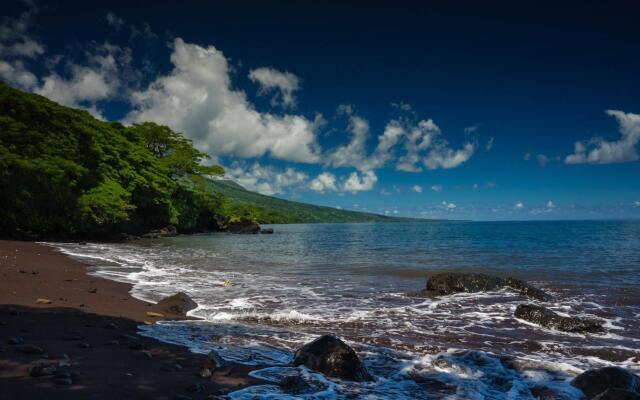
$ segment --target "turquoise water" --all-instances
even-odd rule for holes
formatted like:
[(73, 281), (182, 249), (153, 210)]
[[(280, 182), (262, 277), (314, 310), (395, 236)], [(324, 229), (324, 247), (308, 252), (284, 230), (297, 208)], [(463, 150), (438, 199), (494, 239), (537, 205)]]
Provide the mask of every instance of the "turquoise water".
[[(346, 384), (311, 375), (321, 386), (310, 398), (428, 398), (534, 399), (531, 389), (541, 386), (554, 391), (560, 398), (575, 399), (580, 397), (568, 384), (571, 377), (588, 368), (605, 365), (619, 365), (640, 371), (640, 221), (557, 221), (551, 222), (455, 222), (358, 224), (274, 225), (274, 235), (247, 235), (209, 234), (115, 244), (60, 244), (63, 251), (90, 262), (98, 275), (134, 283), (133, 294), (151, 301), (180, 290), (189, 293), (200, 305), (192, 314), (203, 319), (199, 322), (167, 323), (141, 328), (149, 335), (205, 352), (215, 346), (228, 360), (261, 365), (286, 365), (296, 347), (322, 333), (337, 334), (356, 348), (378, 380), (373, 384)], [(555, 300), (544, 305), (560, 313), (600, 319), (607, 329), (607, 334), (586, 336), (549, 331), (512, 317), (516, 306), (529, 301), (508, 290), (482, 294), (461, 294), (439, 299), (417, 299), (405, 294), (424, 288), (427, 275), (442, 271), (470, 271), (525, 278), (553, 294)], [(280, 398), (282, 394), (272, 385), (233, 394), (237, 398)], [(310, 372), (284, 366), (256, 373), (275, 382), (285, 374)], [(516, 370), (505, 368), (500, 358), (515, 359)]]

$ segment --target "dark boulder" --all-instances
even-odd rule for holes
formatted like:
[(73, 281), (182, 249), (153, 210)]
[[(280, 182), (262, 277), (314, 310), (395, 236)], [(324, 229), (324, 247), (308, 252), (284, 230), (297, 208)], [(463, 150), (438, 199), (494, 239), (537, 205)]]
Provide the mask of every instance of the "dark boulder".
[(278, 384), (283, 391), (288, 394), (296, 395), (303, 394), (310, 391), (312, 388), (301, 376), (297, 375), (289, 376), (282, 379)]
[(502, 278), (479, 273), (438, 273), (429, 278), (425, 289), (417, 293), (413, 293), (414, 296), (431, 297), (455, 294), (456, 293), (470, 293), (492, 291), (498, 290), (505, 287), (510, 287), (519, 291), (520, 295), (544, 301), (550, 300), (551, 296), (541, 290), (530, 285), (523, 281), (513, 278)]
[(142, 235), (143, 238), (155, 238), (178, 236), (177, 228), (174, 226), (170, 225), (163, 228), (159, 229), (152, 230), (146, 234)]
[(588, 400), (595, 399), (601, 400), (610, 399), (636, 399), (640, 397), (640, 377), (637, 375), (625, 369), (617, 367), (606, 367), (602, 368), (589, 370), (579, 375), (573, 380), (571, 384), (582, 391)]
[(295, 352), (293, 364), (297, 366), (304, 365), (311, 369), (322, 373), (327, 376), (348, 380), (357, 381), (365, 381), (372, 380), (372, 378), (358, 357), (355, 351), (341, 340), (332, 335), (324, 335), (303, 346)]
[(600, 322), (594, 320), (574, 317), (564, 317), (547, 308), (535, 305), (528, 304), (526, 305), (520, 305), (516, 308), (515, 317), (540, 325), (544, 327), (566, 332), (581, 333), (601, 333), (605, 331)]
[(193, 300), (186, 294), (182, 292), (179, 292), (175, 294), (160, 300), (157, 304), (161, 311), (168, 313), (176, 314), (181, 315), (185, 315), (189, 311), (197, 307), (197, 303)]
[(260, 226), (252, 220), (247, 218), (241, 218), (239, 219), (232, 219), (227, 222), (227, 231), (231, 233), (238, 234), (256, 234), (260, 232)]
[(260, 232), (262, 234), (272, 234), (274, 233), (274, 229), (272, 228), (263, 228), (265, 229), (261, 229)]

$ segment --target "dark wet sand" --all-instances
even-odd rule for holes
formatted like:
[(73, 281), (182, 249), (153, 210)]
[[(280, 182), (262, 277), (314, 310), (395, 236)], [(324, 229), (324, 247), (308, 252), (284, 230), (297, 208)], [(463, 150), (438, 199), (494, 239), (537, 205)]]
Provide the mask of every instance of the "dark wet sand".
[[(184, 318), (160, 310), (156, 305), (135, 299), (129, 295), (130, 285), (88, 275), (86, 266), (46, 246), (30, 242), (0, 241), (0, 399), (172, 399), (176, 398), (211, 399), (235, 389), (260, 382), (246, 374), (256, 368), (233, 364), (215, 372), (211, 378), (201, 378), (200, 372), (206, 364), (206, 356), (192, 353), (182, 346), (167, 344), (137, 335), (137, 326), (159, 320), (146, 312), (162, 312), (166, 318), (175, 319)], [(60, 376), (31, 377), (29, 372), (32, 366), (55, 364)], [(43, 349), (41, 354), (28, 353), (29, 345)], [(51, 304), (36, 304), (38, 298), (51, 300)], [(21, 340), (23, 344), (10, 344), (12, 337)], [(62, 380), (71, 376), (72, 384), (66, 386)]]

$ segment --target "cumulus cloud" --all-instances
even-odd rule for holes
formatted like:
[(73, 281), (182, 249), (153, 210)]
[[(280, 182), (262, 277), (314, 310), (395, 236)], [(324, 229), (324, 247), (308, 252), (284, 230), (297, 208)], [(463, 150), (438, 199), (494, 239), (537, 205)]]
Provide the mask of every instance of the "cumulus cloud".
[(419, 185), (413, 185), (411, 188), (411, 190), (417, 193), (421, 193), (423, 192), (423, 188)]
[(237, 163), (226, 169), (226, 177), (236, 182), (248, 190), (258, 192), (265, 195), (270, 195), (281, 194), (290, 189), (294, 190), (303, 187), (308, 179), (308, 174), (293, 168), (279, 169), (272, 166), (263, 166), (258, 163), (254, 163), (249, 168)]
[(337, 191), (338, 189), (336, 178), (336, 176), (328, 172), (324, 172), (320, 174), (309, 183), (309, 188), (314, 191), (322, 193), (328, 191)]
[(565, 159), (565, 163), (570, 164), (581, 164), (585, 163), (596, 164), (618, 163), (635, 161), (639, 159), (637, 145), (640, 140), (640, 114), (626, 113), (622, 111), (614, 110), (607, 110), (606, 114), (615, 118), (618, 123), (621, 136), (618, 140), (612, 141), (608, 141), (600, 137), (594, 137), (587, 141), (579, 141), (574, 144), (574, 153), (569, 155)]
[(554, 203), (552, 203), (554, 202), (550, 200), (546, 203), (545, 207), (548, 209), (554, 209), (556, 207)]
[(449, 211), (452, 211), (457, 208), (456, 204), (445, 201), (442, 201), (442, 207)]
[(377, 178), (376, 174), (372, 171), (366, 171), (359, 175), (357, 172), (352, 172), (344, 183), (343, 188), (346, 191), (354, 193), (362, 191), (367, 191), (372, 190), (375, 185)]
[(431, 188), (431, 190), (437, 193), (439, 193), (443, 191), (443, 186), (439, 185), (432, 185)]
[(521, 210), (525, 207), (523, 202), (519, 201), (513, 206), (514, 211), (515, 210)]
[(134, 109), (126, 118), (126, 122), (153, 121), (167, 125), (189, 137), (199, 149), (213, 155), (233, 155), (246, 158), (263, 156), (268, 153), (275, 158), (306, 163), (315, 163), (320, 160), (315, 121), (296, 115), (278, 115), (258, 112), (247, 99), (244, 92), (232, 89), (229, 66), (226, 57), (213, 46), (205, 47), (185, 42), (176, 37), (171, 58), (174, 69), (166, 75), (159, 77), (144, 90), (134, 92), (131, 97)]
[(491, 151), (494, 145), (494, 139), (492, 136), (487, 142), (485, 146), (486, 151)]
[(299, 78), (294, 74), (287, 72), (281, 72), (275, 69), (263, 67), (251, 70), (248, 77), (253, 82), (257, 83), (260, 88), (258, 94), (266, 94), (275, 92), (274, 97), (270, 101), (273, 106), (281, 105), (280, 106), (292, 108), (296, 106), (296, 100), (295, 93), (299, 88)]
[(392, 101), (391, 106), (394, 108), (396, 108), (402, 111), (412, 111), (413, 109), (411, 105), (403, 102), (397, 102), (399, 103), (393, 102)]
[(108, 25), (115, 29), (117, 31), (118, 31), (124, 26), (125, 22), (123, 18), (119, 17), (115, 14), (113, 12), (109, 12), (105, 15)]
[(639, 207), (640, 209), (640, 201), (634, 201), (633, 203), (634, 207)]

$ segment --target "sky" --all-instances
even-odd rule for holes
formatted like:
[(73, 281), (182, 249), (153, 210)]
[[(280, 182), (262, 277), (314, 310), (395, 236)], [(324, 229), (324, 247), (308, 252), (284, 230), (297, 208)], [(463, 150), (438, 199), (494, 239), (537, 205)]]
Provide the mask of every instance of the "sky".
[(185, 135), (227, 171), (227, 177), (252, 190), (277, 197), (347, 209), (410, 217), (487, 220), (640, 218), (640, 23), (640, 3), (626, 2), (357, 2), (204, 2), (109, 2), (37, 1), (11, 1), (4, 5), (0, 25), (0, 78), (15, 87), (37, 93), (65, 105), (81, 108), (104, 120), (117, 120), (127, 124), (149, 121), (167, 125)]

